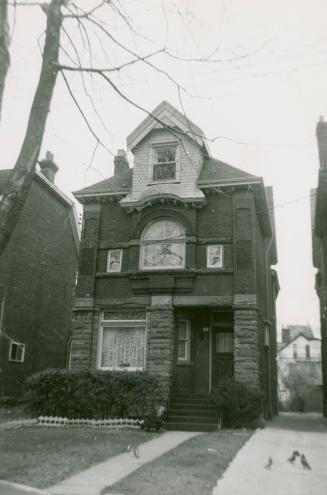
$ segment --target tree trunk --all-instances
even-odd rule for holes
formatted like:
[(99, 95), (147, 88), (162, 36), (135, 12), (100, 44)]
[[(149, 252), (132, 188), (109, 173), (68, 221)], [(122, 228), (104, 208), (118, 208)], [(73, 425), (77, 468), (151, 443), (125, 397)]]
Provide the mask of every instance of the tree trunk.
[(0, 0), (0, 121), (1, 119), (1, 115), (2, 105), (5, 83), (6, 78), (10, 63), (9, 47), (10, 43), (9, 33), (8, 16), (8, 9), (7, 0)]
[(39, 80), (30, 112), (27, 128), (22, 146), (17, 160), (0, 202), (0, 254), (2, 253), (10, 238), (13, 232), (28, 194), (29, 190), (35, 171), (37, 160), (39, 154), (51, 101), (58, 72), (56, 66), (58, 63), (60, 32), (62, 23), (61, 7), (65, 0), (52, 0), (47, 7), (47, 26), (41, 71)]

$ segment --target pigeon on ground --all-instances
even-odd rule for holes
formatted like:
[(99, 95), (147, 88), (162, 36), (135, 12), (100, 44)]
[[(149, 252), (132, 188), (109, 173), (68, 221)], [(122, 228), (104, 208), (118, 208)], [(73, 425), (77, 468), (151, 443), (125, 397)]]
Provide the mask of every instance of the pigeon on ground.
[(133, 453), (135, 458), (139, 458), (140, 457), (139, 450), (139, 449), (136, 445), (133, 449)]
[(296, 459), (296, 457), (300, 456), (300, 453), (296, 450), (294, 451), (293, 451), (291, 456), (292, 457), (288, 458), (288, 462), (293, 463)]
[(265, 469), (270, 469), (273, 463), (272, 457), (269, 457), (266, 466), (265, 464)]
[(311, 470), (311, 467), (308, 462), (304, 454), (301, 454), (301, 463), (304, 468)]

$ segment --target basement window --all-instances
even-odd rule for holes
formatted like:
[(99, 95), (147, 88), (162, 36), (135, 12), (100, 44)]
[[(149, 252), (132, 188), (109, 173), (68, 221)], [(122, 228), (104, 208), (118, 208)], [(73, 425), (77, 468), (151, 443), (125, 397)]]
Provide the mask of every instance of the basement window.
[(25, 345), (17, 342), (12, 341), (10, 342), (9, 353), (9, 361), (16, 362), (24, 362), (25, 352)]

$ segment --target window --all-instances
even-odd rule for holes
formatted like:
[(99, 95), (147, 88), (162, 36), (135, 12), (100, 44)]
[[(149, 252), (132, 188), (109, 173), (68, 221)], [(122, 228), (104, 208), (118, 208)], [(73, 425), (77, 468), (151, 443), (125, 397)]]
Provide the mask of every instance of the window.
[(297, 359), (297, 344), (293, 344), (293, 358), (296, 359)]
[(310, 359), (311, 358), (310, 349), (310, 345), (306, 345), (305, 348), (306, 359)]
[(207, 268), (222, 268), (223, 266), (223, 246), (221, 245), (208, 245), (207, 248)]
[(190, 323), (188, 320), (178, 321), (178, 361), (190, 361), (191, 339)]
[(233, 353), (234, 349), (234, 336), (232, 332), (217, 332), (216, 335), (216, 353)]
[(25, 352), (25, 345), (21, 343), (11, 341), (10, 343), (9, 352), (9, 361), (20, 362), (24, 362)]
[(144, 230), (141, 241), (140, 262), (140, 268), (149, 270), (158, 269), (177, 269), (184, 268), (185, 264), (185, 231), (183, 226), (176, 222), (169, 220), (162, 220), (151, 224)]
[(132, 371), (144, 369), (145, 361), (145, 320), (113, 320), (106, 322), (102, 322), (100, 330), (98, 353), (98, 368), (103, 369), (126, 369)]
[(122, 257), (122, 250), (120, 249), (116, 249), (112, 250), (108, 250), (107, 266), (107, 272), (119, 272), (121, 271)]
[(176, 143), (171, 145), (157, 145), (152, 148), (152, 180), (156, 182), (159, 181), (167, 181), (176, 180), (177, 176), (176, 169), (176, 157), (177, 147)]

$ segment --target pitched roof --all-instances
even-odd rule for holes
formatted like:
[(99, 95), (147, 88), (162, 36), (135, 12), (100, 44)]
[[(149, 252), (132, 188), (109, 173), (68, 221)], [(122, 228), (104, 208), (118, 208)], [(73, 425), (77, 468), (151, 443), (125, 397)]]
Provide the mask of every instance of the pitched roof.
[(132, 179), (133, 169), (126, 170), (127, 171), (115, 176), (113, 176), (99, 182), (77, 191), (73, 192), (74, 196), (79, 197), (85, 195), (93, 194), (126, 192), (127, 193), (131, 187), (132, 183)]
[(177, 109), (165, 100), (163, 100), (127, 137), (127, 148), (133, 150), (138, 143), (155, 128), (161, 128), (168, 125), (171, 128), (178, 129), (195, 141), (208, 153), (207, 145), (205, 141), (205, 137), (203, 131), (189, 119)]
[(214, 158), (208, 158), (210, 159), (205, 159), (198, 180), (198, 184), (206, 182), (217, 181), (221, 182), (224, 181), (234, 181), (248, 179), (259, 179), (259, 177), (248, 173), (242, 170), (232, 166), (226, 163)]
[[(312, 336), (313, 337), (308, 337), (308, 336), (301, 332), (292, 338), (287, 342), (285, 343), (281, 343), (281, 346), (278, 345), (277, 353), (278, 353), (287, 347), (292, 343), (293, 344), (298, 338), (302, 336), (304, 338), (308, 341), (319, 341), (322, 339)], [(279, 342), (278, 344), (280, 344)]]

